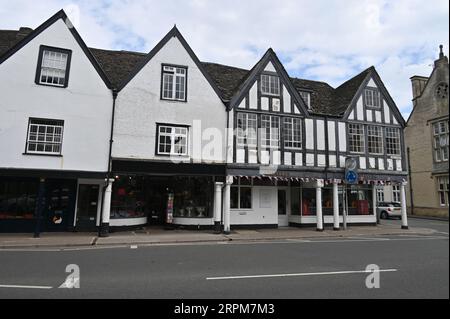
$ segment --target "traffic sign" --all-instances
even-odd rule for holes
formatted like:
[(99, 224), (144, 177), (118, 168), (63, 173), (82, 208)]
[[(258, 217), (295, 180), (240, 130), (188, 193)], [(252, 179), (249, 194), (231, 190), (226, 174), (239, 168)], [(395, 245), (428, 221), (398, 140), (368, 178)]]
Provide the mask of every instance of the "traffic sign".
[(345, 179), (347, 183), (353, 184), (357, 182), (358, 178), (358, 174), (354, 171), (347, 171), (345, 175)]

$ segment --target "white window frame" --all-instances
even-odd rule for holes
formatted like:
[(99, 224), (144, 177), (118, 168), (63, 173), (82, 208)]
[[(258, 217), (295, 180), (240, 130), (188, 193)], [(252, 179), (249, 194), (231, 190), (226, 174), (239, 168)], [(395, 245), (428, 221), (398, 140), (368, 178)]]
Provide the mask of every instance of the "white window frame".
[[(361, 154), (365, 153), (365, 132), (363, 124), (349, 123), (348, 126), (349, 151), (352, 153), (356, 153)], [(359, 137), (359, 141), (358, 141), (354, 138)]]
[[(383, 132), (383, 128), (380, 126), (368, 125), (367, 131), (368, 149), (368, 153), (374, 155), (381, 155), (384, 153)], [(376, 145), (376, 149), (380, 152), (375, 152), (371, 151), (371, 144), (373, 145), (374, 142)]]
[(364, 103), (366, 107), (374, 108), (378, 109), (381, 108), (381, 99), (379, 90), (366, 88), (364, 91)]
[[(263, 114), (261, 116), (261, 144), (262, 148), (266, 149), (270, 148), (279, 149), (280, 147), (280, 116), (275, 116)], [(275, 123), (278, 123), (278, 127), (274, 126)], [(269, 122), (269, 127), (265, 126)], [(269, 129), (267, 135), (267, 129)]]
[(400, 185), (392, 185), (392, 196), (393, 202), (400, 202), (401, 198), (400, 189)]
[(302, 150), (302, 119), (293, 117), (284, 117), (283, 120), (284, 148), (287, 149)]
[(386, 127), (385, 130), (385, 136), (386, 154), (389, 155), (396, 156), (400, 156), (401, 154), (400, 128), (390, 127)]
[[(237, 189), (238, 202), (238, 206), (233, 208), (230, 207), (231, 210), (240, 210), (249, 211), (253, 209), (253, 195), (254, 197), (253, 190), (253, 180), (248, 184), (241, 185), (241, 177), (237, 178), (236, 183), (231, 185), (232, 190), (233, 189)], [(241, 189), (242, 189), (245, 188), (250, 189), (250, 207), (244, 208), (241, 207)]]
[(384, 187), (377, 187), (376, 189), (377, 203), (385, 202), (385, 200)]
[[(257, 147), (257, 135), (258, 125), (257, 114), (253, 113), (248, 113), (239, 112), (237, 115), (237, 146), (248, 146)], [(240, 127), (239, 123), (242, 123), (242, 127)]]
[[(64, 127), (64, 123), (62, 120), (44, 119), (40, 119), (30, 118), (29, 120), (25, 154), (34, 154), (57, 155), (61, 155), (62, 151), (62, 147)], [(51, 151), (46, 151), (47, 147), (51, 147)], [(37, 150), (42, 146), (43, 150)]]
[[(64, 87), (67, 85), (68, 77), (68, 73), (70, 57), (70, 51), (64, 50), (53, 49), (45, 47), (40, 49), (42, 50), (41, 57), (41, 63), (39, 67), (39, 74), (38, 83), (44, 85), (54, 86), (59, 87)], [(53, 80), (57, 79), (56, 84)], [(53, 79), (49, 82), (49, 78)]]
[(432, 124), (433, 136), (433, 140), (434, 160), (437, 162), (444, 162), (448, 161), (449, 153), (449, 124), (447, 119), (443, 121), (436, 122)]
[[(157, 155), (183, 156), (189, 156), (189, 126), (176, 126), (160, 124), (158, 125), (157, 144)], [(160, 136), (170, 137), (170, 152), (160, 150), (161, 142)], [(184, 153), (179, 153), (175, 152), (177, 138), (181, 138), (180, 142), (181, 141), (185, 141), (184, 146)], [(166, 129), (170, 129), (170, 133), (166, 132), (162, 132), (162, 128)], [(184, 133), (180, 133), (179, 130), (184, 130)], [(180, 146), (183, 147), (183, 145)], [(164, 144), (167, 145), (169, 144)]]
[[(167, 65), (162, 65), (162, 75), (161, 86), (162, 84), (161, 93), (161, 100), (181, 101), (183, 102), (187, 101), (187, 67)], [(179, 85), (178, 81), (182, 81), (180, 80), (183, 79), (183, 86)], [(177, 97), (177, 93), (178, 95), (184, 94), (181, 96)]]
[(448, 208), (449, 204), (449, 177), (447, 176), (438, 176), (437, 179), (437, 189), (438, 193), (439, 203), (441, 207), (447, 206)]
[(302, 98), (306, 104), (309, 110), (311, 107), (311, 93), (309, 92), (303, 91), (301, 91), (299, 92)]
[(280, 81), (278, 76), (274, 75), (265, 74), (261, 74), (261, 93), (264, 95), (276, 96), (280, 96)]

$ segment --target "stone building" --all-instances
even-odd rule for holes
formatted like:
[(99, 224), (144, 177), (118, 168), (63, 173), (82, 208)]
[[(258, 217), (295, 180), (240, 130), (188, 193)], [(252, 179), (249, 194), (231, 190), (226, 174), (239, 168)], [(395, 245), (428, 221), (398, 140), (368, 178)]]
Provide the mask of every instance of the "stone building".
[(448, 94), (449, 70), (448, 57), (444, 55), (441, 44), (439, 58), (435, 61), (433, 71), (429, 77), (417, 76), (411, 77), (413, 98), (413, 110), (407, 122), (407, 126), (404, 131), (405, 140), (409, 154), (410, 176), (408, 203), (410, 213), (420, 215), (448, 216), (449, 198), (448, 194), (449, 186), (449, 168), (448, 164), (449, 152), (449, 105)]

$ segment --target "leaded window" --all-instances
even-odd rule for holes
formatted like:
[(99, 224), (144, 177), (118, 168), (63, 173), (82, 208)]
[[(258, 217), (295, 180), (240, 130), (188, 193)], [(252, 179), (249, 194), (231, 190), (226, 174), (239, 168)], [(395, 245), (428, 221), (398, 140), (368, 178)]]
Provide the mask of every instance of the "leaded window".
[(383, 135), (382, 128), (378, 126), (368, 126), (368, 152), (371, 154), (382, 154), (383, 152)]
[(249, 146), (257, 146), (257, 115), (250, 113), (237, 113), (237, 145), (242, 146), (246, 145)]
[(284, 147), (288, 149), (302, 149), (302, 135), (301, 118), (283, 118), (284, 141)]
[(359, 124), (349, 124), (348, 128), (350, 152), (359, 153), (364, 153), (365, 149), (364, 130), (364, 129), (363, 125)]
[(441, 121), (433, 124), (433, 140), (434, 158), (436, 162), (448, 161), (449, 151), (449, 127), (447, 119), (446, 121)]
[(261, 145), (266, 148), (278, 148), (280, 145), (280, 118), (275, 116), (265, 115), (261, 115)]
[(378, 90), (370, 89), (365, 89), (364, 92), (364, 100), (365, 104), (367, 107), (380, 108), (381, 104), (380, 99), (380, 94)]
[(386, 127), (385, 131), (385, 135), (386, 151), (387, 155), (400, 155), (401, 151), (400, 138), (400, 131), (398, 128)]
[(261, 90), (262, 94), (279, 96), (280, 94), (280, 87), (279, 78), (276, 76), (264, 74), (262, 74), (261, 77)]

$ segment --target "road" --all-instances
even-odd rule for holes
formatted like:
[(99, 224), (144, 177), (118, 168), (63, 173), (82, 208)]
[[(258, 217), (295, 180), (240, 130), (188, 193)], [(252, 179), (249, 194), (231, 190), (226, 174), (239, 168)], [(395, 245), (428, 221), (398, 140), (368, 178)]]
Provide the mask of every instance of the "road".
[[(449, 255), (448, 222), (410, 219), (410, 225), (433, 228), (441, 232), (435, 235), (425, 236), (406, 235), (330, 239), (298, 240), (286, 240), (262, 242), (239, 242), (143, 246), (135, 247), (96, 247), (79, 249), (43, 250), (0, 250), (0, 298), (181, 298), (185, 299), (202, 298), (296, 298), (449, 298)], [(66, 266), (70, 264), (77, 264), (80, 270), (79, 290), (58, 288), (66, 279)], [(380, 267), (380, 288), (368, 289), (365, 284), (368, 273), (362, 273), (370, 263)], [(401, 223), (398, 221), (381, 221), (385, 223)]]

